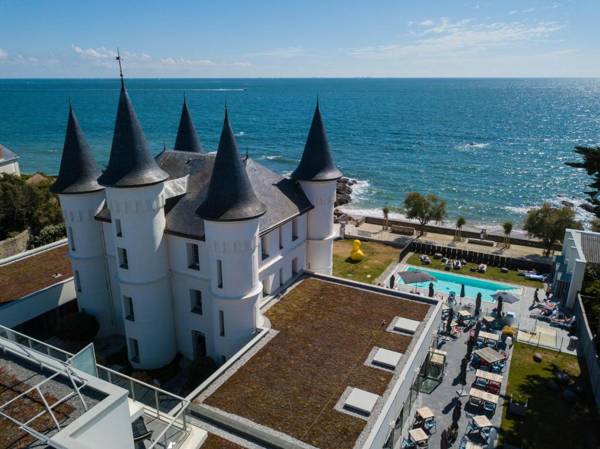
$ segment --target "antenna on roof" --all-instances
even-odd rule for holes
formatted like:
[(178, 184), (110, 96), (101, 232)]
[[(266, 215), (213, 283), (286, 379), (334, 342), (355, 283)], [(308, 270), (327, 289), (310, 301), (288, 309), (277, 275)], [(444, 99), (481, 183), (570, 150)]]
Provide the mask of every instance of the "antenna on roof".
[(124, 88), (124, 80), (123, 76), (121, 58), (120, 53), (118, 47), (117, 49), (117, 54), (116, 59), (118, 62), (119, 68), (119, 72), (121, 83), (121, 87)]

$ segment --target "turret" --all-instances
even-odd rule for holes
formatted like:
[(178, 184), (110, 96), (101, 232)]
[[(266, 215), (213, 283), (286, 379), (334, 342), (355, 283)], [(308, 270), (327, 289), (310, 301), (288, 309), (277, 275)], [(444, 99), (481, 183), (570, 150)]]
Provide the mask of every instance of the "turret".
[(69, 256), (72, 264), (79, 309), (94, 316), (100, 325), (99, 336), (111, 335), (114, 328), (114, 320), (110, 292), (107, 286), (108, 275), (104, 257), (104, 242), (100, 223), (95, 220), (95, 216), (102, 206), (104, 199), (104, 188), (96, 182), (99, 171), (71, 105), (69, 107), (67, 127), (58, 177), (50, 190), (58, 195), (62, 210), (69, 243)]
[(308, 214), (307, 239), (307, 266), (308, 270), (318, 273), (330, 275), (332, 271), (333, 242), (335, 235), (333, 224), (333, 214), (337, 180), (343, 175), (335, 164), (330, 150), (318, 102), (317, 103), (305, 146), (299, 165), (290, 177), (299, 182), (302, 188), (314, 207)]
[(165, 221), (164, 206), (165, 202), (164, 181), (168, 179), (168, 174), (161, 169), (153, 158), (123, 82), (122, 81), (114, 133), (108, 166), (97, 181), (106, 188), (107, 205), (111, 216), (114, 247), (114, 253), (108, 256), (117, 267), (121, 298), (116, 299), (121, 302), (130, 361), (135, 368), (152, 369), (160, 367), (172, 361), (176, 354), (175, 334), (168, 266), (166, 242), (164, 237)]
[(266, 207), (256, 196), (246, 171), (245, 163), (240, 156), (226, 109), (223, 127), (206, 197), (196, 212), (204, 221), (205, 239), (209, 254), (211, 280), (210, 288), (213, 301), (211, 309), (213, 326), (213, 345), (216, 357), (221, 362), (232, 355), (248, 341), (256, 329), (258, 316), (257, 305), (263, 291), (258, 276), (259, 260), (258, 243), (259, 219), (266, 211)]
[(180, 120), (174, 148), (174, 151), (184, 151), (198, 153), (202, 153), (204, 152), (202, 148), (187, 105), (187, 100), (184, 98)]

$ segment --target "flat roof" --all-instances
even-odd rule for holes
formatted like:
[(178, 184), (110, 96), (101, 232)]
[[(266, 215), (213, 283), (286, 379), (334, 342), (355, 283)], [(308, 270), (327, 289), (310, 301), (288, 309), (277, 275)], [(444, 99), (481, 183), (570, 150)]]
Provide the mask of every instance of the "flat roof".
[[(86, 412), (84, 407), (66, 376), (61, 375), (48, 379), (56, 373), (46, 368), (40, 368), (39, 364), (11, 354), (0, 351), (0, 405), (14, 401), (2, 408), (2, 412), (23, 423), (29, 420), (46, 409), (39, 394), (35, 391), (22, 395), (27, 391), (39, 383), (44, 382), (40, 388), (48, 404), (52, 404), (71, 394), (71, 397), (55, 407), (52, 411), (63, 429)], [(50, 447), (42, 443), (8, 419), (0, 417), (0, 448), (33, 448)], [(29, 424), (31, 428), (40, 433), (50, 437), (59, 431), (49, 413), (46, 412)], [(80, 391), (88, 410), (92, 408), (108, 395), (85, 385)]]
[[(278, 431), (316, 447), (341, 449), (353, 447), (369, 421), (335, 408), (349, 386), (382, 396), (391, 384), (395, 373), (373, 367), (366, 362), (374, 346), (405, 354), (413, 337), (388, 331), (389, 324), (398, 316), (423, 322), (432, 305), (426, 303), (407, 299), (349, 282), (306, 277), (298, 282), (265, 313), (272, 327), (265, 339), (266, 343), (250, 355), (244, 355), (217, 379), (214, 384), (195, 398), (194, 403), (210, 406)], [(371, 417), (375, 419), (381, 399)]]
[(38, 253), (34, 254), (0, 266), (0, 283), (3, 287), (0, 290), (0, 304), (24, 297), (35, 292), (61, 282), (73, 276), (72, 268), (68, 255), (68, 248), (66, 244)]

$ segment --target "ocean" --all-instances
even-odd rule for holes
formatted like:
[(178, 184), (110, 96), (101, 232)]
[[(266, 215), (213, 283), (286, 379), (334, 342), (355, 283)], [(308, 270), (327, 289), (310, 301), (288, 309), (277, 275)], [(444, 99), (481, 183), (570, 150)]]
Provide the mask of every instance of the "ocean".
[[(287, 174), (293, 170), (301, 154), (317, 96), (320, 102), (334, 158), (346, 176), (358, 180), (350, 207), (357, 212), (381, 214), (381, 207), (400, 208), (406, 191), (435, 193), (447, 201), (450, 221), (462, 214), (469, 225), (493, 230), (506, 220), (512, 220), (519, 228), (528, 209), (544, 202), (580, 204), (589, 181), (584, 173), (566, 166), (565, 162), (574, 159), (573, 146), (585, 144), (598, 144), (600, 140), (600, 79), (130, 79), (125, 82), (153, 152), (173, 146), (183, 98), (186, 94), (204, 149), (213, 152), (217, 145), (223, 116), (223, 106), (227, 103), (240, 150), (277, 172)], [(0, 80), (0, 143), (19, 153), (22, 172), (57, 173), (66, 124), (67, 106), (70, 99), (99, 164), (104, 167), (108, 159), (119, 91), (119, 80), (87, 80)], [(578, 218), (589, 221), (589, 214), (577, 207)]]

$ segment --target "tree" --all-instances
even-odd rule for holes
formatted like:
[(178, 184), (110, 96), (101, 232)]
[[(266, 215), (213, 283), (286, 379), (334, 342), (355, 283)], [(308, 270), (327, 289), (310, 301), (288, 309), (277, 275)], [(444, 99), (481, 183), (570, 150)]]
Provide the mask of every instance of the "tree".
[(420, 225), (420, 235), (423, 235), (425, 226), (431, 221), (440, 222), (447, 217), (446, 203), (435, 195), (431, 194), (425, 196), (417, 192), (408, 192), (404, 201), (404, 206), (407, 218), (412, 219), (417, 219)]
[(384, 218), (384, 230), (388, 229), (389, 210), (390, 209), (386, 206), (385, 205), (382, 209), (383, 214)]
[(600, 200), (599, 196), (600, 192), (600, 146), (590, 147), (576, 146), (574, 152), (582, 157), (582, 160), (575, 162), (567, 162), (566, 164), (571, 167), (585, 169), (588, 175), (592, 177), (592, 182), (588, 186), (592, 189), (584, 193), (588, 195), (589, 200), (593, 207), (594, 212), (597, 217), (600, 217)]
[(540, 208), (531, 209), (528, 213), (524, 223), (524, 228), (530, 236), (541, 239), (543, 242), (545, 250), (544, 254), (549, 255), (553, 252), (553, 247), (556, 243), (562, 241), (566, 228), (581, 229), (581, 224), (575, 220), (575, 212), (570, 206), (564, 206), (559, 208), (555, 208), (545, 202)]
[(506, 221), (502, 225), (505, 236), (505, 244), (506, 248), (510, 248), (510, 234), (512, 233), (513, 227), (513, 223), (510, 221)]
[(462, 228), (466, 223), (466, 219), (464, 217), (460, 216), (459, 216), (456, 221), (457, 236), (457, 240), (460, 241), (462, 240), (461, 232)]

